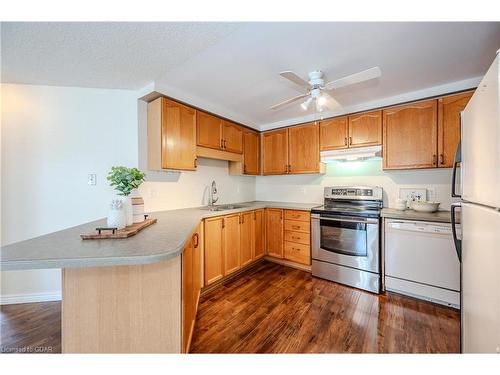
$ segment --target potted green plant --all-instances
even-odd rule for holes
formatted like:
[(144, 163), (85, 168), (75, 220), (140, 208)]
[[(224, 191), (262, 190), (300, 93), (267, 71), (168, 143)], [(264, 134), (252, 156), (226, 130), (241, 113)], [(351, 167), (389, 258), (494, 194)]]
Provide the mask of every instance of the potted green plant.
[[(118, 195), (122, 196), (123, 205), (125, 209), (126, 217), (126, 225), (130, 225), (136, 222), (143, 221), (144, 207), (144, 203), (137, 189), (145, 180), (145, 174), (137, 168), (129, 168), (122, 166), (113, 166), (107, 177), (107, 179), (112, 187), (116, 190)], [(136, 220), (134, 220), (134, 216), (136, 216)]]

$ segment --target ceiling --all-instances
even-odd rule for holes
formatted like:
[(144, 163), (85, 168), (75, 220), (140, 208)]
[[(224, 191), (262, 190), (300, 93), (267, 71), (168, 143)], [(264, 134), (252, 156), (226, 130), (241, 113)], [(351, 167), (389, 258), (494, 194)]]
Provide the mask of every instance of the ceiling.
[(341, 113), (343, 109), (407, 93), (464, 80), (476, 79), (485, 73), (500, 46), (500, 23), (331, 23), (2, 23), (2, 82), (139, 90), (152, 84), (167, 94), (252, 126), (263, 127), (307, 116), (297, 103), (279, 111), (268, 110), (271, 105), (299, 94), (301, 90), (279, 76), (280, 71), (291, 70), (305, 78), (310, 71), (319, 69), (324, 72), (328, 81), (375, 66), (382, 69), (382, 78), (337, 90), (334, 94), (337, 103), (332, 112)]

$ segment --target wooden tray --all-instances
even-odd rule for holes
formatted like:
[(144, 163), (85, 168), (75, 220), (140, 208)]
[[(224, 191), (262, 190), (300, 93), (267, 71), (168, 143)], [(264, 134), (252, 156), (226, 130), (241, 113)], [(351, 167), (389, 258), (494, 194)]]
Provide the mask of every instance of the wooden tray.
[(148, 217), (145, 221), (127, 226), (123, 229), (117, 230), (113, 233), (109, 230), (104, 231), (99, 234), (97, 228), (94, 232), (87, 234), (82, 234), (80, 235), (83, 240), (98, 239), (112, 239), (127, 238), (133, 236), (139, 232), (143, 229), (157, 222), (157, 219), (149, 219)]

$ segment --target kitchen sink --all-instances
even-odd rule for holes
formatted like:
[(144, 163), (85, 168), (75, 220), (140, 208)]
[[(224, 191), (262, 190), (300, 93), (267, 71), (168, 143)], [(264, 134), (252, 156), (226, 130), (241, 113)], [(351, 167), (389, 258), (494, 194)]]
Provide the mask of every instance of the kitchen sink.
[(225, 204), (227, 205), (222, 205), (206, 206), (202, 208), (203, 210), (214, 211), (221, 211), (237, 209), (244, 208), (245, 206), (230, 204)]

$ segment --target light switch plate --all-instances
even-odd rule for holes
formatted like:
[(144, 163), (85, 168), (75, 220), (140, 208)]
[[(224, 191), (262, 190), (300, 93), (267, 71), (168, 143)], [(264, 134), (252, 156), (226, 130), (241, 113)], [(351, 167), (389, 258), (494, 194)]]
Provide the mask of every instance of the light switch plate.
[(96, 185), (97, 181), (97, 177), (96, 174), (88, 174), (88, 185)]
[(400, 188), (399, 191), (399, 198), (402, 199), (406, 199), (407, 201), (407, 208), (411, 208), (413, 200), (414, 201), (423, 201), (427, 200), (427, 189), (425, 188)]

